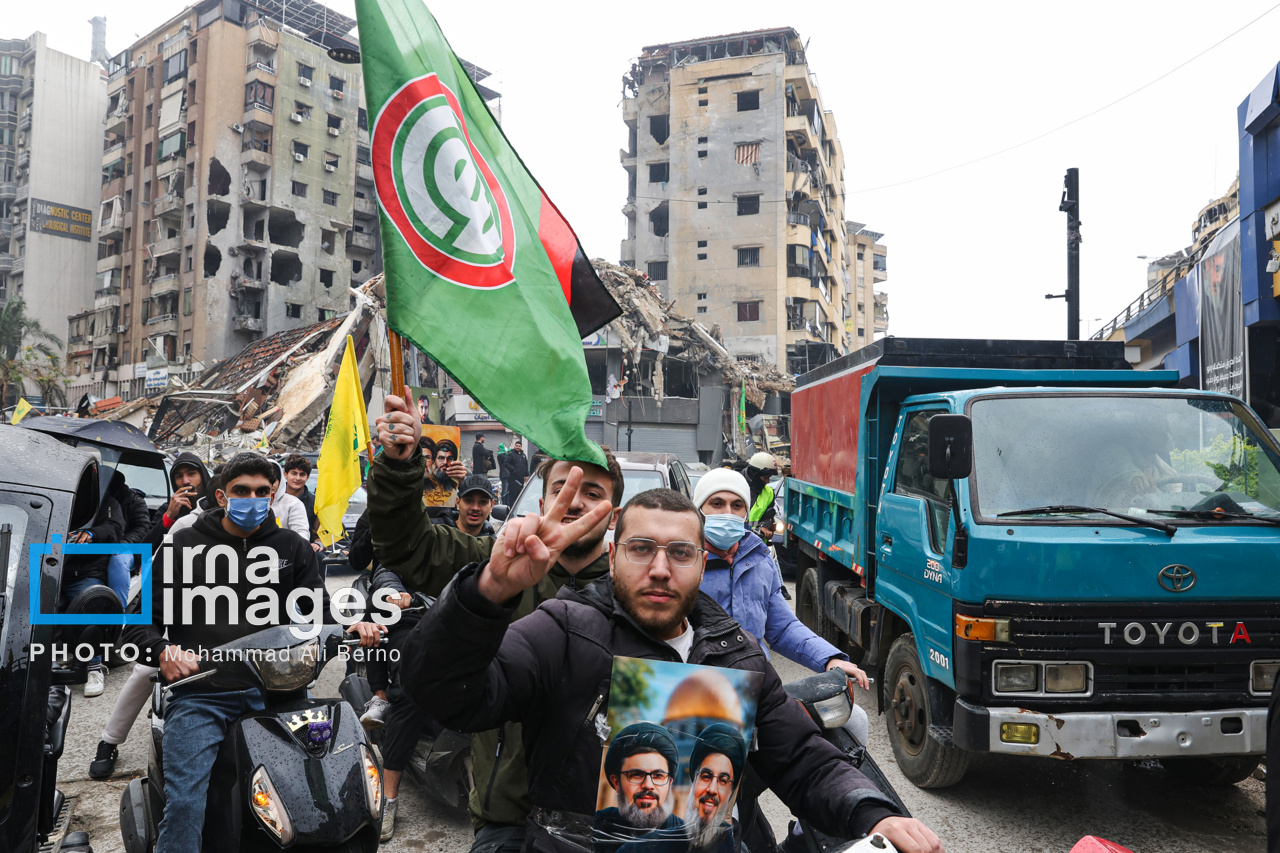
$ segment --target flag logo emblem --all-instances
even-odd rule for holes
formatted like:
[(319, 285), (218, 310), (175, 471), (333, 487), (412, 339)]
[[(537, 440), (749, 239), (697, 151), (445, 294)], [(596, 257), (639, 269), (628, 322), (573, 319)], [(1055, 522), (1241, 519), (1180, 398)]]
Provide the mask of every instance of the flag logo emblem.
[(416, 258), (431, 272), (459, 286), (478, 289), (498, 288), (514, 282), (515, 232), (505, 191), (491, 168), (472, 141), (458, 97), (433, 73), (408, 81), (386, 102), (374, 124), (371, 157), (379, 203)]

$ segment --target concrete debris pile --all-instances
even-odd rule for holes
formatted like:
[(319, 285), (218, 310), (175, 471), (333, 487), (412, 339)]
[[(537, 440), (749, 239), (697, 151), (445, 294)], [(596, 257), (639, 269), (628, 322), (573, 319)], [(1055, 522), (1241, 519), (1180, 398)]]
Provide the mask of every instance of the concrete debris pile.
[(325, 418), (348, 335), (354, 339), (362, 384), (368, 388), (379, 365), (388, 365), (382, 276), (376, 276), (352, 292), (358, 300), (355, 309), (345, 315), (307, 326), (286, 330), (255, 341), (240, 352), (205, 371), (194, 384), (170, 390), (160, 399), (148, 435), (159, 446), (192, 448), (205, 459), (225, 458), (237, 451), (261, 446), (302, 451), (319, 449)]
[[(647, 274), (633, 268), (617, 265), (595, 258), (591, 263), (597, 274), (623, 310), (623, 314), (609, 325), (609, 329), (620, 339), (625, 358), (632, 371), (639, 365), (643, 349), (654, 351), (659, 365), (667, 358), (705, 365), (720, 372), (726, 385), (735, 388), (745, 387), (747, 400), (755, 407), (762, 408), (769, 394), (790, 393), (795, 389), (795, 377), (763, 362), (736, 358), (726, 350), (718, 325), (707, 328), (675, 311), (674, 302), (665, 301)], [(653, 395), (660, 400), (663, 395), (663, 370), (654, 371)]]

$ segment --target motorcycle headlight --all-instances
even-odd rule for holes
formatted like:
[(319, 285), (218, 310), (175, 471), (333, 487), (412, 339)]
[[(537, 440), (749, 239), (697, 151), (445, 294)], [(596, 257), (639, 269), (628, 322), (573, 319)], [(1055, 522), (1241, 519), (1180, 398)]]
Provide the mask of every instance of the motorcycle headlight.
[(365, 744), (360, 744), (362, 767), (367, 805), (372, 819), (378, 820), (381, 808), (382, 786), (380, 769), (374, 760), (371, 752)]
[(287, 812), (264, 766), (259, 766), (252, 777), (249, 795), (251, 809), (265, 828), (277, 838), (282, 846), (288, 846), (293, 840), (294, 830)]
[(819, 725), (824, 729), (834, 729), (844, 725), (850, 718), (852, 711), (852, 701), (846, 690), (836, 696), (813, 703), (813, 707), (819, 717)]
[(253, 658), (266, 690), (287, 692), (302, 688), (315, 678), (316, 670), (321, 657), (321, 643), (317, 638), (295, 646), (283, 649), (270, 649)]

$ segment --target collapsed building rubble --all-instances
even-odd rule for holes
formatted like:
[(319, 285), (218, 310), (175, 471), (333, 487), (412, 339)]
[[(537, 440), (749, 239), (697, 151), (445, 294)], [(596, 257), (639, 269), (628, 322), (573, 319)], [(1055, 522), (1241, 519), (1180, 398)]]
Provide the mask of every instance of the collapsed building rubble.
[(745, 395), (749, 417), (765, 411), (769, 398), (788, 397), (795, 387), (795, 378), (762, 361), (735, 358), (725, 347), (718, 326), (706, 327), (675, 310), (674, 303), (665, 300), (646, 274), (638, 270), (596, 259), (591, 262), (597, 274), (624, 312), (607, 327), (609, 336), (619, 342), (623, 356), (623, 368), (614, 396), (648, 396), (660, 408), (665, 397), (694, 395), (674, 392), (670, 376), (676, 364), (693, 373), (696, 381), (689, 383), (696, 392), (713, 373), (730, 393), (722, 409), (721, 430), (727, 452), (741, 456), (749, 449), (736, 413), (740, 411), (740, 395)]
[(158, 446), (190, 446), (205, 459), (224, 458), (237, 450), (269, 445), (272, 449), (317, 450), (322, 439), (325, 418), (348, 335), (354, 339), (362, 385), (369, 390), (379, 366), (388, 364), (382, 276), (377, 276), (352, 291), (357, 303), (350, 313), (319, 323), (283, 331), (259, 340), (207, 370), (192, 385), (171, 388), (159, 400), (148, 435)]

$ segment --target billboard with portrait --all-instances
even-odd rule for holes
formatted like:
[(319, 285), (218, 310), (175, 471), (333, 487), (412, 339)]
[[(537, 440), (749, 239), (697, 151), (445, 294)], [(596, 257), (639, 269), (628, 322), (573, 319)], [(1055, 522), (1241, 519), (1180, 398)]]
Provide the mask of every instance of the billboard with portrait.
[(735, 844), (734, 806), (751, 744), (763, 676), (759, 673), (665, 661), (618, 658), (614, 660), (607, 719), (609, 731), (599, 781), (593, 836), (594, 853), (683, 853), (687, 851), (734, 851)]
[(1239, 223), (1238, 218), (1223, 228), (1214, 238), (1197, 267), (1201, 301), (1200, 332), (1201, 388), (1205, 390), (1229, 393), (1243, 398), (1245, 393), (1245, 333), (1243, 317)]

